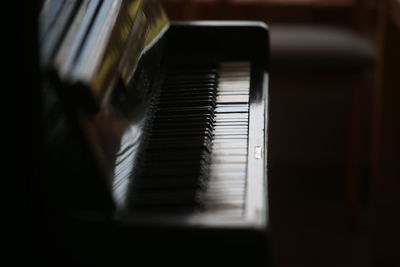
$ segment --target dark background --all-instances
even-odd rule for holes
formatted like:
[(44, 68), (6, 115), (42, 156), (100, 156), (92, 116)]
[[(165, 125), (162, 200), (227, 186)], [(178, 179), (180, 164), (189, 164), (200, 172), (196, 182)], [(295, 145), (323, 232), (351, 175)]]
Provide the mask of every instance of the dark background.
[[(164, 6), (172, 20), (232, 19), (261, 20), (269, 24), (271, 36), (271, 65), (269, 95), (269, 164), (268, 169), (271, 207), (273, 263), (277, 266), (400, 266), (398, 195), (400, 174), (399, 169), (399, 110), (398, 106), (400, 86), (398, 76), (399, 64), (399, 28), (394, 26), (384, 1), (320, 0), (257, 0), (215, 1), (195, 0), (189, 1), (163, 0)], [(283, 44), (276, 41), (282, 35), (282, 27), (294, 35), (298, 26), (306, 26), (315, 29), (330, 27), (319, 37), (323, 39), (328, 35), (331, 27), (361, 37), (363, 42), (369, 43), (374, 48), (374, 63), (365, 68), (353, 69), (333, 66), (330, 58), (312, 51), (304, 53), (294, 44)], [(310, 62), (318, 55), (321, 59), (317, 68), (312, 67)], [(278, 55), (281, 50), (294, 55), (301, 54), (302, 58)], [(333, 51), (336, 44), (332, 42), (332, 47), (325, 47), (325, 55)], [(304, 46), (319, 47), (318, 44), (305, 42)], [(339, 54), (335, 58), (339, 60), (344, 57)]]
[[(310, 1), (302, 0), (200, 1), (162, 0), (164, 6), (171, 20), (224, 19), (264, 20), (270, 27), (272, 39), (279, 25), (297, 25), (330, 26), (347, 29), (366, 38), (376, 49), (376, 61), (373, 66), (361, 74), (334, 68), (324, 72), (319, 69), (307, 69), (307, 61), (295, 61), (297, 67), (271, 67), (269, 101), (269, 160), (268, 173), (271, 196), (272, 252), (274, 266), (400, 266), (398, 194), (400, 176), (399, 167), (399, 141), (398, 121), (399, 81), (396, 72), (399, 68), (399, 29), (391, 23), (382, 23), (379, 1), (371, 1), (361, 13), (354, 9), (354, 1), (348, 0)], [(41, 174), (43, 168), (41, 159), (42, 149), (39, 88), (40, 76), (37, 65), (37, 33), (36, 20), (41, 1), (30, 1), (23, 8), (25, 25), (20, 42), (24, 47), (24, 74), (29, 85), (27, 123), (28, 133), (27, 174), (29, 184), (27, 194), (29, 198), (23, 208), (27, 208), (30, 222), (28, 228), (34, 257), (50, 258), (42, 244), (45, 239), (45, 203), (42, 198), (45, 189)], [(358, 135), (354, 138), (354, 122), (352, 118), (357, 99), (364, 99), (360, 110)], [(359, 159), (356, 182), (350, 178), (349, 164), (355, 156)], [(354, 101), (354, 87), (361, 83), (361, 88)], [(376, 99), (383, 96), (385, 100), (377, 108)], [(359, 152), (353, 153), (354, 139)], [(389, 32), (391, 37), (382, 37), (382, 32)], [(376, 132), (380, 133), (379, 138), (375, 138)]]

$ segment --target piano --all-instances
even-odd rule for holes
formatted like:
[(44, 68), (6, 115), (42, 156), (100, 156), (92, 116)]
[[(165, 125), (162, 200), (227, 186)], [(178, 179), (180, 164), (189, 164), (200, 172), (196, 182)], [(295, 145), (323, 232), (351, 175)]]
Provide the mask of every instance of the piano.
[(264, 23), (251, 21), (206, 21), (170, 22), (158, 0), (83, 0), (79, 1), (45, 0), (39, 15), (40, 68), (44, 78), (42, 86), (44, 149), (46, 200), (50, 256), (71, 263), (104, 263), (121, 264), (125, 262), (151, 264), (208, 264), (212, 263), (247, 266), (257, 264), (264, 266), (269, 262), (270, 226), (269, 220), (267, 166), (268, 79), (269, 43), (268, 28)]

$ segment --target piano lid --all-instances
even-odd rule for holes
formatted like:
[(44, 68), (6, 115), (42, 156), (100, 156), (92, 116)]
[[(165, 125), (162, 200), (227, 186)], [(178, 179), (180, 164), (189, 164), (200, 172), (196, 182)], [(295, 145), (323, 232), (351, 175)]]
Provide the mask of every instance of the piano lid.
[(106, 105), (116, 82), (120, 78), (125, 85), (129, 85), (139, 60), (144, 53), (160, 38), (169, 26), (169, 21), (158, 0), (93, 0), (71, 1), (48, 0), (44, 3), (39, 19), (41, 56), (41, 66), (44, 71), (55, 73), (62, 83), (72, 85), (80, 85), (88, 89), (97, 108)]

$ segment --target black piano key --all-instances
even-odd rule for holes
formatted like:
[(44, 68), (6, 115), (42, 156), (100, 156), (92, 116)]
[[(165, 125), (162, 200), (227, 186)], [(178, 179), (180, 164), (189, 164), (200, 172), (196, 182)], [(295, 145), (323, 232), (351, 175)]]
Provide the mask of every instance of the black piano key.
[(212, 81), (216, 82), (217, 78), (217, 74), (197, 74), (193, 73), (191, 74), (187, 74), (171, 75), (166, 77), (165, 83), (167, 84), (171, 82), (191, 81)]
[(178, 99), (181, 97), (194, 96), (200, 96), (207, 95), (215, 97), (217, 96), (217, 94), (214, 87), (188, 87), (184, 88), (183, 88), (165, 91), (160, 93), (163, 99), (169, 98)]
[[(217, 211), (223, 209), (228, 209), (227, 214), (241, 214), (244, 206), (244, 194), (247, 147), (249, 79), (248, 74), (241, 64), (232, 66), (228, 64), (219, 69), (213, 64), (207, 64), (196, 65), (192, 62), (175, 62), (175, 68), (169, 69), (166, 73), (166, 78), (161, 89), (154, 97), (152, 105), (153, 112), (147, 125), (146, 130), (148, 139), (140, 154), (134, 185), (134, 192), (131, 205), (134, 209), (162, 212), (172, 208), (191, 211), (195, 209)], [(220, 69), (224, 69), (224, 73), (219, 73)], [(221, 83), (217, 80), (221, 77)]]
[(185, 150), (183, 151), (172, 151), (168, 152), (156, 151), (153, 153), (150, 152), (145, 154), (142, 159), (142, 162), (155, 160), (158, 162), (167, 162), (179, 164), (180, 164), (180, 162), (176, 160), (184, 158), (188, 161), (199, 162), (206, 161), (204, 162), (209, 162), (210, 158), (209, 153), (206, 151), (202, 151), (202, 153), (200, 154), (190, 150)]
[(171, 69), (167, 71), (166, 78), (160, 92), (156, 95), (152, 106), (154, 111), (146, 128), (148, 139), (140, 154), (139, 166), (134, 185), (134, 193), (132, 199), (132, 207), (140, 209), (146, 207), (163, 210), (171, 206), (190, 207), (195, 208), (198, 201), (196, 197), (199, 188), (203, 188), (207, 179), (213, 135), (214, 121), (217, 95), (216, 90), (218, 83), (218, 74), (214, 67), (207, 63), (202, 66), (196, 65), (192, 67), (186, 63), (183, 69)]
[(191, 82), (184, 82), (180, 83), (166, 84), (163, 89), (166, 91), (177, 91), (182, 89), (186, 90), (201, 88), (216, 88), (217, 86), (217, 82), (210, 81), (208, 82), (195, 82), (197, 83)]
[(207, 96), (200, 99), (199, 98), (194, 102), (188, 99), (187, 100), (183, 100), (178, 102), (179, 104), (174, 100), (175, 101), (163, 101), (159, 103), (159, 108), (161, 109), (165, 109), (170, 107), (175, 108), (178, 104), (179, 106), (179, 108), (194, 107), (203, 107), (201, 106), (215, 107), (216, 105), (215, 99), (213, 99)]

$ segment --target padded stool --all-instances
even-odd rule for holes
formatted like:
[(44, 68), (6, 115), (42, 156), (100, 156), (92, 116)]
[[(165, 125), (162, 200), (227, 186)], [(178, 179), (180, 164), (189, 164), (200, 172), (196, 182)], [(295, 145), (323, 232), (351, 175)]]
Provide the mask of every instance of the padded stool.
[(351, 227), (356, 227), (359, 221), (362, 193), (361, 187), (362, 183), (362, 139), (363, 135), (362, 120), (367, 85), (363, 75), (368, 71), (372, 70), (377, 59), (375, 47), (369, 41), (348, 30), (334, 27), (310, 25), (273, 25), (269, 26), (271, 37), (270, 41), (271, 67), (271, 79), (274, 72), (285, 71), (289, 73), (309, 71), (313, 74), (317, 71), (338, 71), (348, 73), (356, 79), (350, 80), (352, 88), (351, 111), (349, 124), (348, 143), (346, 157), (346, 198), (346, 224)]
[(325, 26), (305, 25), (270, 25), (271, 39), (271, 65), (273, 69), (307, 68), (308, 69), (314, 68), (323, 69), (345, 68), (355, 70), (364, 70), (372, 67), (376, 60), (376, 52), (374, 47), (370, 42), (346, 29)]

